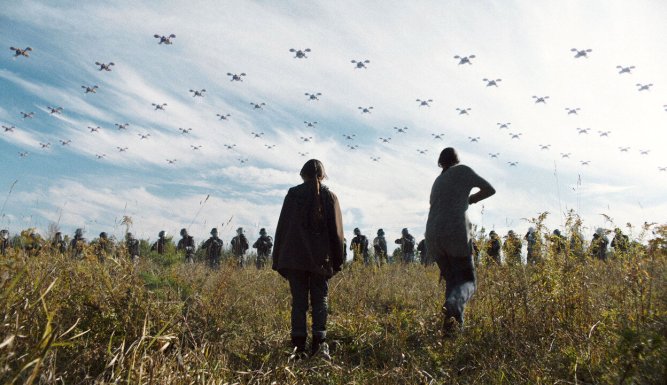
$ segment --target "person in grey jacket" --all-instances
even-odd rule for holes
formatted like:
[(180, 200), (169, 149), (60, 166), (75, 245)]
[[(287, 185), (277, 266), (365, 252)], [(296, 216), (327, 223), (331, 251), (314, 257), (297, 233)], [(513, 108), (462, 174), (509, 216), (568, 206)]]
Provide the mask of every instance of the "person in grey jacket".
[(319, 352), (325, 357), (330, 356), (326, 342), (326, 325), (328, 313), (328, 279), (341, 270), (344, 259), (344, 239), (341, 210), (336, 195), (325, 186), (321, 185), (321, 181), (326, 178), (324, 167), (319, 160), (311, 159), (305, 163), (300, 173), (304, 183), (289, 189), (282, 207), (275, 234), (272, 268), (288, 280), (292, 297), (291, 324), (291, 336), (296, 356), (301, 357), (306, 354), (307, 326), (306, 319), (309, 295), (312, 308), (312, 335), (311, 356)]
[[(463, 326), (465, 305), (472, 296), (476, 288), (476, 279), (473, 258), (473, 236), (467, 214), (468, 205), (476, 203), (493, 195), (495, 191), (491, 184), (474, 172), (470, 167), (460, 164), (456, 151), (449, 146), (441, 152), (437, 163), (443, 170), (433, 183), (430, 198), (430, 208), (426, 228), (425, 240), (428, 246), (427, 253), (439, 266), (441, 276), (446, 280), (443, 332), (450, 335), (457, 324)], [(477, 192), (470, 195), (472, 188), (480, 188)]]

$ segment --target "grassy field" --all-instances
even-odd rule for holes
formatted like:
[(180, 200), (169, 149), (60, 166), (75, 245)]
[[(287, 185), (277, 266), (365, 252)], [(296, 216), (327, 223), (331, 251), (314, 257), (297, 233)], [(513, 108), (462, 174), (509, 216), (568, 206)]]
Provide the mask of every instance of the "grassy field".
[(290, 361), (289, 326), (290, 299), (287, 282), (272, 270), (239, 269), (231, 264), (213, 272), (202, 264), (186, 265), (176, 256), (146, 256), (136, 266), (122, 257), (101, 262), (90, 255), (80, 262), (48, 252), (28, 258), (18, 252), (0, 261), (2, 324), (0, 328), (0, 383), (50, 384), (225, 384), (474, 384), (599, 384), (664, 383), (667, 376), (667, 259), (662, 226), (663, 243), (649, 251), (642, 247), (606, 262), (548, 255), (543, 265), (523, 267), (481, 266), (478, 270), (478, 290), (468, 309), (466, 327), (456, 338), (443, 338), (439, 331), (444, 284), (439, 284), (437, 267), (389, 265), (378, 268), (351, 265), (330, 281), (329, 337), (333, 360), (329, 362), (318, 358), (295, 362)]

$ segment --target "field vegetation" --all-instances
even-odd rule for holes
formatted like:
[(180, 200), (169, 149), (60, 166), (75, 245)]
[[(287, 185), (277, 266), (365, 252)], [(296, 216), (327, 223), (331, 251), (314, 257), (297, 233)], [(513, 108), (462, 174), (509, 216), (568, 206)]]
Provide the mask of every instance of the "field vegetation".
[[(203, 263), (186, 264), (174, 253), (145, 255), (135, 265), (122, 252), (101, 262), (89, 249), (81, 261), (44, 249), (32, 257), (17, 249), (0, 261), (0, 306), (3, 318), (0, 327), (0, 383), (31, 384), (403, 384), (664, 384), (667, 373), (667, 226), (645, 226), (627, 253), (617, 254), (605, 262), (565, 253), (553, 256), (545, 244), (543, 262), (533, 266), (479, 265), (478, 290), (468, 309), (466, 325), (454, 338), (441, 335), (444, 283), (439, 283), (437, 267), (420, 265), (348, 266), (330, 281), (329, 341), (332, 349), (332, 361), (315, 358), (298, 361), (291, 360), (289, 332), (290, 297), (287, 282), (271, 269), (239, 268), (232, 261), (213, 271)], [(650, 244), (642, 239), (651, 230), (656, 235)]]

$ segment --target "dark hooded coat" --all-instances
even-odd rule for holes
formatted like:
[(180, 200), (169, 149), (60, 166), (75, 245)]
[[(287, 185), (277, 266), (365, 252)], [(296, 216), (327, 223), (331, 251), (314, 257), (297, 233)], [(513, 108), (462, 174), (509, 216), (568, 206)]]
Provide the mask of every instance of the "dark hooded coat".
[(273, 254), (273, 264), (272, 268), (285, 277), (288, 270), (295, 270), (306, 271), (330, 277), (340, 270), (344, 260), (344, 239), (341, 213), (337, 196), (326, 187), (320, 184), (319, 205), (316, 196), (317, 183), (310, 181), (294, 187), (290, 188), (284, 201), (276, 230)]

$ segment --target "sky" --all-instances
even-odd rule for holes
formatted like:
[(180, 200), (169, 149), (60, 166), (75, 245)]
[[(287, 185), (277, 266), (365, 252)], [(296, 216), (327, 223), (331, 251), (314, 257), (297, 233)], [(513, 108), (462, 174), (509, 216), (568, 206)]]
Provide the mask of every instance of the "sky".
[[(456, 147), (461, 161), (495, 186), (496, 195), (469, 208), (470, 220), (481, 228), (524, 233), (539, 213), (548, 212), (547, 229), (564, 228), (565, 213), (574, 209), (584, 220), (586, 236), (596, 229), (665, 221), (667, 214), (667, 160), (667, 50), (665, 46), (667, 3), (658, 0), (620, 1), (366, 1), (196, 1), (7, 1), (0, 15), (0, 121), (4, 127), (0, 133), (0, 226), (14, 233), (31, 226), (44, 235), (55, 224), (67, 235), (80, 227), (90, 239), (102, 231), (123, 237), (122, 217), (132, 217), (131, 232), (154, 240), (161, 229), (176, 237), (184, 227), (201, 242), (215, 226), (227, 242), (241, 226), (252, 239), (262, 226), (273, 233), (287, 189), (300, 183), (299, 169), (310, 157), (322, 160), (329, 178), (325, 183), (338, 195), (348, 240), (356, 226), (371, 238), (382, 227), (390, 240), (406, 227), (420, 240), (428, 217), (430, 187), (440, 171), (436, 161), (443, 147)], [(32, 47), (28, 57), (16, 56), (8, 47)], [(155, 35), (175, 35), (170, 44), (160, 44)], [(101, 71), (95, 62), (114, 63), (110, 71)], [(289, 51), (310, 49), (302, 59)], [(578, 59), (573, 50), (591, 50)], [(62, 107), (61, 113), (51, 114), (48, 107)], [(501, 79), (495, 87), (482, 79)], [(471, 56), (470, 65), (454, 58)], [(229, 74), (247, 74), (232, 82)], [(620, 73), (619, 67), (633, 67), (629, 73)], [(190, 90), (203, 90), (203, 96), (194, 96)], [(23, 118), (21, 112), (35, 112), (31, 118)], [(95, 94), (84, 92), (96, 84)]]

